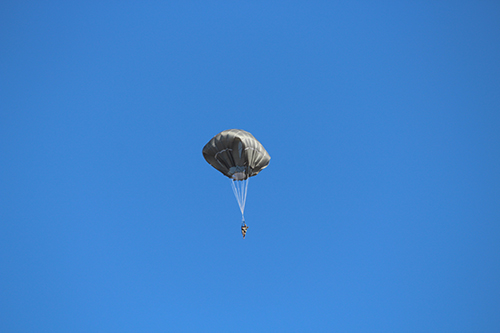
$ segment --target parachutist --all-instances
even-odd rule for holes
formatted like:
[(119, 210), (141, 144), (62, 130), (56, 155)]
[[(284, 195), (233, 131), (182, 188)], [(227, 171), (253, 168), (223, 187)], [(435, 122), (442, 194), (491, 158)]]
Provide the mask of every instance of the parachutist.
[(248, 227), (247, 228), (246, 224), (243, 224), (241, 227), (241, 232), (243, 236), (243, 239), (245, 239), (245, 237)]

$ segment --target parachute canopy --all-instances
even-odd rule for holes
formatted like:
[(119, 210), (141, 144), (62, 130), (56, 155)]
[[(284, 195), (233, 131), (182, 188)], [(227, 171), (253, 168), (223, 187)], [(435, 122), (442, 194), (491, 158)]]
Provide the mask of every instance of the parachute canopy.
[(270, 156), (259, 141), (257, 141), (253, 135), (243, 130), (235, 129), (230, 129), (222, 132), (214, 136), (203, 148), (203, 155), (207, 162), (226, 176), (234, 180), (245, 180), (250, 177), (257, 175), (260, 171), (267, 167), (270, 161)]

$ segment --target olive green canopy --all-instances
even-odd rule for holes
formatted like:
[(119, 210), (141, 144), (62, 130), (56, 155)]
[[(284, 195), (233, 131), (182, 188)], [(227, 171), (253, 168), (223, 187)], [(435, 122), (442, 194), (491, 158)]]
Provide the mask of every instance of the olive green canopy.
[(230, 129), (222, 132), (214, 136), (203, 148), (203, 155), (207, 162), (226, 176), (232, 179), (239, 180), (243, 180), (256, 175), (270, 163), (270, 156), (259, 141), (257, 141), (253, 135), (243, 130), (235, 129)]

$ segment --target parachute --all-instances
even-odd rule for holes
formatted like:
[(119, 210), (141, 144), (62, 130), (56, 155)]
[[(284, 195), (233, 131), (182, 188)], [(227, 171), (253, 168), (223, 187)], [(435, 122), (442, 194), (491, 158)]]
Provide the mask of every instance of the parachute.
[(259, 141), (257, 141), (253, 135), (243, 130), (235, 129), (230, 129), (222, 132), (214, 136), (204, 147), (202, 152), (205, 159), (208, 163), (227, 177), (231, 179), (231, 184), (242, 215), (242, 227), (246, 226), (244, 217), (244, 213), (248, 187), (249, 178), (254, 176), (267, 167), (270, 161), (270, 156)]

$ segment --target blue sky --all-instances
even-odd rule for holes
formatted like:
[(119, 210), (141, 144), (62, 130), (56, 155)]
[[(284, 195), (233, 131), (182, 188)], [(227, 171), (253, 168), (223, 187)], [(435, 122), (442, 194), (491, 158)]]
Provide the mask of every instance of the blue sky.
[[(0, 332), (500, 332), (500, 308), (500, 5), (494, 1), (333, 2), (321, 1), (179, 1), (67, 2), (3, 1), (0, 12)], [(269, 167), (251, 179), (245, 214), (249, 228), (246, 240), (240, 238), (240, 213), (228, 180), (204, 161), (200, 150), (216, 133), (233, 127), (249, 131), (264, 145), (272, 158)]]

